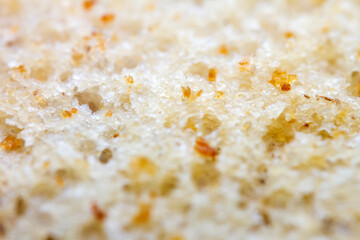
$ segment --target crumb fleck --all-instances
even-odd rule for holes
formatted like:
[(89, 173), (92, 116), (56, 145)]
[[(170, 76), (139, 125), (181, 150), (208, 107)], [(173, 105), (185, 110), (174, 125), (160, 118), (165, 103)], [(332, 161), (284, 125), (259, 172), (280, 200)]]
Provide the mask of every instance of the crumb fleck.
[(65, 118), (69, 118), (73, 115), (72, 114), (70, 111), (66, 110), (62, 112), (62, 117)]
[(115, 20), (115, 15), (113, 14), (106, 14), (102, 15), (101, 19), (103, 23), (109, 23)]
[(138, 224), (140, 225), (145, 224), (149, 222), (151, 217), (151, 208), (150, 204), (140, 204), (138, 211), (134, 217), (133, 218), (133, 222), (134, 224)]
[(95, 0), (85, 0), (83, 3), (83, 8), (86, 10), (91, 10), (93, 7), (95, 3)]
[(201, 155), (205, 157), (209, 157), (213, 159), (218, 155), (218, 153), (215, 148), (211, 147), (207, 141), (202, 137), (198, 137), (196, 140), (194, 148), (196, 152), (197, 152)]
[(186, 98), (190, 98), (191, 94), (191, 90), (189, 86), (185, 86), (187, 87), (181, 87), (183, 92), (183, 96)]
[(72, 108), (71, 111), (72, 114), (75, 114), (79, 111), (75, 108)]
[(111, 110), (108, 110), (105, 115), (105, 117), (112, 117), (113, 113)]
[(221, 45), (219, 48), (219, 53), (224, 55), (228, 55), (228, 49), (226, 45)]
[(285, 32), (284, 36), (285, 34), (285, 38), (289, 38), (287, 39), (292, 38), (295, 36), (294, 33), (290, 32)]
[(249, 72), (250, 70), (249, 59), (245, 58), (245, 59), (241, 61), (237, 64), (239, 64), (239, 70), (242, 72)]
[(101, 209), (99, 207), (96, 203), (93, 203), (91, 207), (91, 210), (93, 215), (95, 219), (99, 221), (103, 221), (106, 217), (106, 213)]
[(128, 84), (133, 84), (134, 82), (134, 80), (132, 76), (125, 76), (125, 79)]
[(214, 68), (210, 68), (209, 71), (208, 76), (208, 80), (211, 82), (215, 82), (216, 80), (217, 70)]
[(9, 134), (0, 144), (0, 147), (5, 150), (12, 151), (18, 150), (22, 148), (24, 145), (24, 140), (18, 138), (13, 135)]
[(291, 85), (287, 83), (282, 83), (281, 88), (282, 91), (290, 91), (291, 89)]
[(289, 74), (288, 75), (286, 71), (281, 71), (277, 70), (273, 72), (272, 79), (268, 82), (271, 84), (275, 87), (280, 89), (283, 91), (287, 91), (291, 90), (291, 85), (289, 84), (297, 80), (297, 75)]

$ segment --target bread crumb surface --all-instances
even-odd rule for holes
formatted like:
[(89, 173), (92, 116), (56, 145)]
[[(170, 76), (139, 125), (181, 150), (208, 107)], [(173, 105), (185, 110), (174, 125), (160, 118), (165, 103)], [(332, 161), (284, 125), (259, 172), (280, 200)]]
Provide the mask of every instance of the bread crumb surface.
[(31, 0), (1, 0), (0, 8), (0, 240), (29, 239), (179, 239), (186, 240), (209, 239), (357, 239), (360, 234), (359, 186), (360, 182), (360, 60), (359, 56), (360, 2), (355, 0), (306, 0), (302, 1), (282, 0), (263, 1), (233, 0), (212, 1), (208, 0), (160, 0), (144, 1), (122, 0), (47, 1)]

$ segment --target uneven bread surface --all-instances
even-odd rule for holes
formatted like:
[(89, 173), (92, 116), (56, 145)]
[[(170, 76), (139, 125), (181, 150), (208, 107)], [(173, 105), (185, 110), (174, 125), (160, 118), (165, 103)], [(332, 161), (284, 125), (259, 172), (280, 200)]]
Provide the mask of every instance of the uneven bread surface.
[(58, 240), (67, 239), (175, 240), (302, 239), (357, 239), (360, 234), (360, 118), (360, 2), (356, 0), (253, 0), (148, 0), (0, 0), (0, 239)]

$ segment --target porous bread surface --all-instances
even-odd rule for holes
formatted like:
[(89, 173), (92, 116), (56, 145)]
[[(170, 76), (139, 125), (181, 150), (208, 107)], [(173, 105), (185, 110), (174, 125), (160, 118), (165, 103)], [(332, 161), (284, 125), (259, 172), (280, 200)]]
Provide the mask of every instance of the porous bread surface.
[(123, 0), (0, 0), (0, 239), (12, 240), (23, 239), (136, 239), (140, 240), (255, 239), (358, 239), (360, 232), (360, 124), (360, 2), (356, 0), (274, 0), (270, 1), (226, 0), (217, 1), (205, 0), (151, 0), (147, 1)]

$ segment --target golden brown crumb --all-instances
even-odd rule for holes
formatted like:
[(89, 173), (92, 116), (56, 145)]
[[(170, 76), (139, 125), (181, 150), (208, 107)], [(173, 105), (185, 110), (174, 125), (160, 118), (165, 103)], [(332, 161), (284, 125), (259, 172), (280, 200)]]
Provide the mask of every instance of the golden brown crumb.
[(237, 64), (239, 64), (239, 70), (242, 72), (249, 72), (250, 70), (249, 61), (246, 57), (245, 59), (241, 61)]
[(145, 224), (149, 222), (151, 217), (151, 208), (150, 204), (140, 204), (137, 214), (133, 217), (133, 223), (136, 224)]
[(86, 10), (91, 10), (93, 7), (95, 3), (95, 0), (85, 0), (83, 3), (83, 8)]
[(69, 111), (65, 110), (65, 112), (64, 110), (62, 114), (63, 118), (70, 118), (72, 115), (73, 114)]
[(0, 147), (5, 150), (12, 151), (18, 150), (22, 148), (24, 146), (24, 142), (23, 140), (18, 138), (13, 135), (9, 134), (0, 144)]
[(202, 188), (207, 186), (216, 184), (219, 180), (220, 176), (220, 173), (212, 163), (197, 163), (192, 166), (192, 174), (191, 172), (192, 179), (194, 183), (198, 188)]
[(105, 117), (112, 117), (113, 112), (110, 110), (108, 110), (105, 115)]
[(287, 83), (283, 83), (281, 86), (281, 90), (284, 91), (290, 91), (291, 89), (291, 85)]
[(228, 55), (228, 49), (226, 45), (221, 45), (219, 48), (219, 53), (224, 55)]
[(21, 74), (25, 74), (26, 73), (26, 69), (25, 69), (24, 65), (21, 65), (13, 69), (16, 71), (20, 72)]
[(198, 91), (196, 95), (198, 97), (200, 97), (203, 91), (202, 89)]
[(277, 70), (273, 72), (272, 79), (268, 82), (271, 84), (275, 87), (280, 89), (284, 91), (288, 91), (291, 90), (291, 85), (289, 84), (297, 80), (297, 75), (289, 74), (288, 75), (286, 71), (281, 71)]
[(134, 80), (132, 76), (125, 76), (126, 82), (130, 84), (133, 84), (134, 82)]
[(189, 86), (185, 86), (187, 87), (181, 87), (183, 92), (183, 96), (186, 98), (190, 98), (191, 94), (191, 90)]
[(71, 111), (71, 113), (75, 114), (79, 111), (75, 108), (72, 108)]
[(79, 66), (82, 59), (83, 59), (84, 55), (76, 51), (73, 51), (72, 59), (75, 65), (75, 66)]
[(310, 96), (309, 96), (305, 94), (304, 93), (304, 97), (308, 99), (310, 99)]
[(101, 210), (95, 202), (93, 205), (92, 203), (91, 210), (93, 215), (95, 219), (99, 221), (103, 221), (106, 217), (106, 214), (102, 209)]
[(156, 171), (156, 165), (151, 162), (148, 158), (141, 156), (136, 158), (130, 163), (130, 168), (132, 169), (135, 175), (136, 176), (143, 173), (151, 175), (154, 175)]
[(101, 19), (103, 23), (109, 23), (113, 21), (114, 21), (115, 17), (115, 15), (113, 14), (106, 14), (102, 15)]
[(116, 138), (120, 135), (117, 133), (113, 135), (113, 138)]
[(210, 68), (209, 71), (208, 75), (208, 79), (211, 83), (212, 82), (216, 81), (217, 70), (214, 68)]
[(218, 153), (217, 152), (215, 148), (211, 147), (207, 141), (203, 138), (202, 137), (198, 137), (196, 140), (194, 148), (200, 155), (214, 159)]
[(294, 37), (294, 33), (290, 32), (286, 32), (285, 35), (286, 38), (293, 38)]

